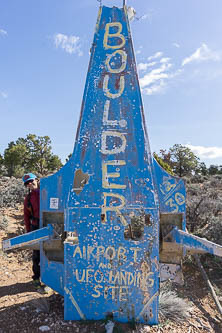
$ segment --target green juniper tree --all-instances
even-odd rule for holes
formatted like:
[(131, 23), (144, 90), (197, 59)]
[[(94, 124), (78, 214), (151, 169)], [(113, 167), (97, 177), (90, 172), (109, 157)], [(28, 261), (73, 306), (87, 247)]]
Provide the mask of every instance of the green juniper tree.
[(29, 134), (24, 138), (19, 138), (14, 142), (10, 142), (4, 152), (4, 165), (6, 169), (8, 176), (14, 176), (19, 177), (26, 172), (31, 171), (41, 175), (46, 175), (57, 170), (62, 167), (62, 163), (58, 156), (52, 153), (51, 142), (50, 138), (47, 136), (37, 136), (34, 134)]
[[(180, 177), (193, 175), (191, 174), (198, 172), (199, 164), (199, 158), (187, 147), (180, 144), (176, 144), (170, 148), (168, 152), (165, 150), (160, 150), (160, 154), (158, 155), (156, 154), (160, 159), (170, 167), (174, 174), (178, 175)], [(163, 167), (169, 172), (164, 166)]]

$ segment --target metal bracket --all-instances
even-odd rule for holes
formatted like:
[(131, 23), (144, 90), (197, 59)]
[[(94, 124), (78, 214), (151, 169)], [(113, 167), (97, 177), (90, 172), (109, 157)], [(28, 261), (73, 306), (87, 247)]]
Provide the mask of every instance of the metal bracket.
[(166, 237), (167, 239), (170, 238), (172, 239), (172, 244), (177, 244), (186, 249), (190, 254), (201, 253), (209, 253), (217, 256), (222, 257), (222, 246), (199, 237), (188, 233), (175, 227)]
[(65, 239), (65, 243), (70, 243), (71, 245), (78, 244), (78, 237), (76, 233), (74, 232), (67, 232), (67, 238)]
[(48, 224), (48, 226), (16, 237), (6, 240), (2, 242), (2, 248), (3, 252), (5, 252), (9, 250), (21, 248), (32, 248), (33, 246), (34, 245), (39, 243), (40, 242), (48, 240), (53, 238), (54, 234), (54, 230), (51, 224)]

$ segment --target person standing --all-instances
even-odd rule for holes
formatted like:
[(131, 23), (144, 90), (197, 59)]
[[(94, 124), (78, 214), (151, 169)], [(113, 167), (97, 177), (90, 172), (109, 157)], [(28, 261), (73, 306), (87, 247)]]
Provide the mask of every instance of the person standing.
[[(39, 181), (36, 175), (32, 173), (26, 173), (23, 177), (24, 186), (28, 188), (30, 192), (26, 196), (24, 202), (24, 219), (26, 231), (27, 232), (33, 231), (39, 229), (39, 222), (40, 202), (40, 198)], [(32, 260), (33, 264), (32, 268), (33, 272), (32, 278), (36, 286), (40, 286), (40, 250), (33, 250)]]

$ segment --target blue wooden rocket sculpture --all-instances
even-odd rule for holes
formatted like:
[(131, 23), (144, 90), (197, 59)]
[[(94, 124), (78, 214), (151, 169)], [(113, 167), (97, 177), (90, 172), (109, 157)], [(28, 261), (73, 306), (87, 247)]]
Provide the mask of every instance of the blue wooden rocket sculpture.
[(197, 252), (210, 252), (221, 256), (221, 247), (209, 242), (187, 234), (185, 228), (185, 188), (182, 180), (170, 175), (160, 167), (151, 155), (146, 129), (142, 102), (126, 7), (121, 8), (100, 7), (91, 51), (91, 55), (73, 154), (65, 166), (54, 175), (40, 180), (40, 202), (41, 228), (37, 231), (3, 242), (4, 251), (19, 247), (40, 247), (41, 255), (41, 280), (46, 284), (64, 296), (64, 319), (69, 320), (100, 320), (110, 316), (121, 322), (135, 321), (152, 325), (158, 323), (158, 300), (160, 269), (159, 263), (180, 265), (181, 259), (186, 250)]

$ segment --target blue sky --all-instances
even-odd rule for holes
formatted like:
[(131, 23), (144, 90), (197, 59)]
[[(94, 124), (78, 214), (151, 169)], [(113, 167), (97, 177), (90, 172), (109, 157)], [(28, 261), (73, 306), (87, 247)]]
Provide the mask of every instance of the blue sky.
[[(135, 18), (131, 22), (131, 30), (133, 37), (138, 70), (150, 143), (152, 152), (167, 149), (175, 144), (188, 145), (207, 165), (214, 164), (222, 165), (222, 142), (221, 138), (222, 118), (222, 22), (221, 18), (222, 8), (222, 0), (183, 0), (128, 0), (127, 4), (136, 10)], [(58, 155), (63, 161), (73, 150), (74, 143), (89, 60), (89, 51), (92, 42), (99, 5), (98, 0), (37, 0), (0, 0), (0, 153), (2, 154), (10, 141), (14, 141), (31, 133), (42, 136), (47, 135), (51, 138), (53, 153)], [(110, 7), (115, 6), (122, 7), (122, 0), (102, 0), (102, 4)]]

